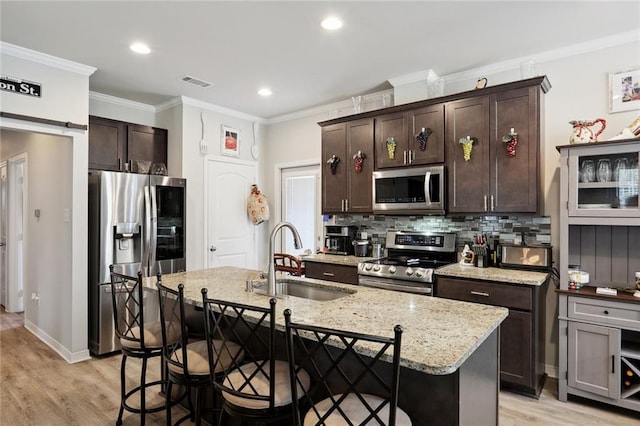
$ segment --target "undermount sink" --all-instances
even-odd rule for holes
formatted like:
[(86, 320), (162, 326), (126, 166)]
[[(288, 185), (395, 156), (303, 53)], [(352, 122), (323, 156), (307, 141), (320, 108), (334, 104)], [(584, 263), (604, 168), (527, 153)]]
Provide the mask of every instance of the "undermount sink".
[[(276, 297), (281, 296), (289, 296), (319, 301), (326, 301), (335, 300), (355, 293), (355, 291), (351, 291), (335, 288), (323, 287), (299, 281), (287, 280), (278, 280), (276, 283)], [(256, 293), (267, 295), (267, 283), (256, 283), (253, 288)]]

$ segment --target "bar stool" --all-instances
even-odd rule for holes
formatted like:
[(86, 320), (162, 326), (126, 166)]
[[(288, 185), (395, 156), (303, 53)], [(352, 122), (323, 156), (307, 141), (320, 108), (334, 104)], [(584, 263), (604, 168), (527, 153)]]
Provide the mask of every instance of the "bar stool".
[[(147, 364), (150, 359), (163, 356), (164, 352), (161, 323), (157, 321), (146, 321), (144, 314), (145, 309), (142, 273), (138, 271), (137, 278), (114, 272), (114, 265), (110, 265), (112, 299), (114, 320), (116, 337), (120, 340), (122, 359), (120, 372), (121, 376), (121, 400), (119, 412), (116, 424), (121, 426), (124, 410), (141, 415), (140, 424), (144, 426), (146, 414), (158, 412), (166, 409), (166, 403), (150, 408), (146, 406), (146, 395), (149, 388), (158, 386), (158, 393), (166, 382), (162, 379), (146, 383)], [(140, 383), (127, 391), (126, 384), (126, 364), (128, 357), (141, 359), (142, 363)], [(135, 395), (140, 395), (140, 404), (139, 409), (129, 403), (129, 399)]]
[[(213, 376), (213, 385), (222, 397), (222, 404), (219, 424), (224, 424), (224, 415), (240, 419), (244, 422), (265, 424), (290, 420), (292, 411), (292, 396), (287, 362), (275, 359), (275, 314), (276, 298), (270, 299), (268, 308), (252, 306), (207, 298), (207, 290), (203, 287), (202, 292), (205, 320), (206, 337), (208, 341), (210, 369), (221, 373)], [(309, 387), (309, 376), (302, 369), (297, 377), (300, 384), (299, 394)], [(241, 352), (233, 353), (238, 344)], [(220, 344), (214, 345), (214, 339), (220, 339)], [(219, 365), (223, 360), (229, 363), (224, 366)]]
[[(283, 312), (285, 317), (287, 349), (289, 360), (290, 380), (292, 384), (293, 425), (395, 425), (399, 426), (412, 425), (408, 415), (398, 407), (399, 370), (402, 327), (396, 324), (393, 338), (362, 334), (296, 323), (291, 320), (291, 310), (287, 309)], [(311, 375), (312, 384), (308, 391), (300, 395), (299, 371), (304, 368)], [(366, 346), (366, 355), (361, 354), (359, 346)], [(382, 359), (392, 359), (391, 364)]]
[[(207, 344), (207, 340), (197, 340), (190, 343), (184, 301), (184, 284), (179, 284), (177, 291), (163, 285), (159, 274), (157, 280), (163, 345), (165, 349), (165, 363), (168, 383), (166, 388), (167, 426), (172, 424), (172, 406), (186, 399), (189, 411), (186, 415), (177, 420), (175, 424), (179, 424), (188, 419), (195, 421), (196, 425), (201, 425), (201, 418), (203, 387), (211, 385), (211, 377), (209, 368)], [(184, 393), (172, 402), (172, 394), (173, 384), (180, 385), (186, 387)], [(191, 395), (191, 389), (195, 389), (195, 409)]]

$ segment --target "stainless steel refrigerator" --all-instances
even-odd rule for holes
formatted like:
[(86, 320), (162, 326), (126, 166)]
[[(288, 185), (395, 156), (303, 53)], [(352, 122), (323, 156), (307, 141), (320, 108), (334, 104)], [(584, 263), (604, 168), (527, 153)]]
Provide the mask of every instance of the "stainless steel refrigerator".
[[(115, 336), (111, 295), (109, 266), (114, 263), (116, 271), (135, 277), (140, 270), (144, 276), (155, 276), (159, 271), (163, 274), (184, 271), (186, 267), (185, 215), (186, 203), (186, 179), (151, 175), (101, 171), (89, 171), (89, 213), (88, 217), (89, 279), (89, 350), (96, 356), (119, 350), (121, 346)], [(157, 296), (150, 292), (145, 298), (145, 318), (159, 314)]]

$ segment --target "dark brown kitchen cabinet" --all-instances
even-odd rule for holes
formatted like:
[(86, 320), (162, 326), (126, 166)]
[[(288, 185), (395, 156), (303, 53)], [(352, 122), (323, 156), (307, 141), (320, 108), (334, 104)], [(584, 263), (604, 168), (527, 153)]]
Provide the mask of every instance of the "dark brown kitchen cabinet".
[[(496, 92), (486, 96), (479, 96), (450, 102), (445, 105), (446, 117), (445, 147), (446, 163), (448, 171), (448, 212), (453, 214), (462, 213), (537, 213), (541, 212), (540, 172), (541, 106), (545, 89), (536, 79), (531, 86)], [(502, 139), (516, 132), (515, 156), (509, 155), (508, 145)], [(469, 158), (465, 159), (461, 139), (468, 138), (474, 140)]]
[[(369, 118), (326, 126), (322, 128), (322, 213), (341, 213), (345, 212), (358, 213), (368, 213), (372, 211), (372, 177), (374, 156), (373, 149), (373, 135), (374, 127), (372, 118)], [(357, 168), (354, 156), (359, 155), (363, 158), (361, 168)], [(337, 159), (337, 164), (332, 168), (331, 159)]]
[(89, 116), (89, 169), (117, 171), (124, 171), (128, 166), (130, 171), (136, 171), (137, 161), (150, 161), (154, 163), (160, 163), (167, 164), (167, 147), (168, 133), (165, 129), (108, 119), (94, 116)]
[[(444, 162), (444, 104), (435, 104), (411, 110), (386, 114), (375, 118), (375, 147), (376, 169), (431, 164)], [(417, 137), (422, 132), (429, 132), (426, 144), (422, 147)], [(389, 150), (388, 141), (392, 138), (396, 146), (393, 150)]]
[(356, 285), (358, 284), (357, 266), (340, 265), (322, 262), (314, 262), (305, 260), (305, 277), (310, 278)]
[(545, 293), (546, 283), (541, 286), (527, 285), (438, 277), (436, 284), (436, 296), (446, 298), (509, 308), (509, 316), (501, 323), (500, 338), (500, 378), (502, 387), (533, 396), (538, 397), (543, 387), (546, 376), (544, 368), (545, 346)]

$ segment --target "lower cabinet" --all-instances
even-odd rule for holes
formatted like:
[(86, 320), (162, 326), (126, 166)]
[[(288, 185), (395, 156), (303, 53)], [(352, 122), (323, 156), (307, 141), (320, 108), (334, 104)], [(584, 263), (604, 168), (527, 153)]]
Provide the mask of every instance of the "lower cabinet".
[(546, 284), (539, 286), (450, 278), (439, 276), (436, 282), (436, 296), (446, 298), (509, 308), (509, 314), (502, 324), (500, 331), (500, 378), (502, 387), (532, 396), (539, 397), (546, 378), (544, 366), (545, 340), (545, 292)]
[(357, 266), (350, 266), (319, 262), (311, 262), (305, 259), (305, 277), (310, 278), (356, 285), (358, 284)]
[[(567, 393), (596, 400), (640, 412), (640, 303), (630, 303), (593, 297), (567, 296), (565, 292), (561, 292), (560, 303), (567, 303), (567, 317), (560, 317), (560, 330), (566, 328), (566, 357), (560, 356), (560, 370), (566, 369), (566, 391), (561, 379), (559, 394), (559, 400), (567, 401)], [(560, 348), (565, 347), (561, 334)]]

